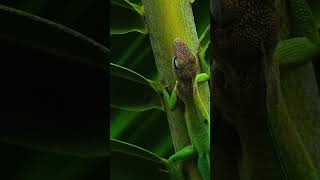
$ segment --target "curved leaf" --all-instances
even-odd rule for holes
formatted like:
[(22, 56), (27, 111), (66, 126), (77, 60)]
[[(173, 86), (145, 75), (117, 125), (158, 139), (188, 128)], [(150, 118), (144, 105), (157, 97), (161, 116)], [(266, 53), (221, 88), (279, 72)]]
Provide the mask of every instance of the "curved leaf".
[(158, 75), (153, 53), (152, 48), (150, 45), (150, 41), (148, 35), (143, 34), (136, 32), (111, 36), (110, 41), (112, 45), (112, 55), (111, 62), (128, 68), (140, 74), (149, 79), (156, 80), (158, 79)]
[(169, 179), (169, 176), (167, 168), (168, 166), (167, 161), (148, 151), (140, 147), (114, 139), (111, 139), (111, 150), (112, 154), (110, 163), (112, 164), (111, 169), (111, 179), (154, 179), (156, 180)]
[(0, 65), (0, 81), (2, 84), (0, 91), (0, 141), (40, 150), (79, 156), (95, 157), (96, 156), (107, 156), (107, 123), (107, 114), (105, 108), (107, 104), (106, 93), (108, 88), (106, 83), (107, 79), (105, 69), (92, 67), (78, 61), (70, 61), (69, 57), (55, 55), (41, 51), (35, 48), (24, 46), (6, 39), (0, 39), (1, 58)]
[[(198, 36), (200, 44), (199, 52), (199, 56), (203, 62), (207, 62), (207, 64), (211, 64), (210, 59), (212, 59), (210, 56), (211, 51), (210, 44), (210, 14), (207, 13), (211, 10), (209, 10), (209, 1), (197, 1), (193, 2), (192, 7), (195, 19), (195, 22), (197, 29)], [(204, 72), (208, 72), (209, 71), (209, 67), (207, 66), (202, 67), (202, 68)], [(206, 8), (209, 11), (205, 11)]]
[(166, 165), (167, 161), (164, 159), (149, 151), (137, 146), (115, 139), (111, 139), (110, 142), (111, 151), (114, 152), (122, 152), (122, 153), (134, 156), (141, 158), (157, 163)]
[(149, 109), (153, 109), (153, 108), (162, 110), (162, 106), (161, 99), (159, 93), (161, 89), (160, 84), (145, 78), (139, 74), (131, 70), (115, 64), (110, 63), (111, 73), (111, 106), (122, 109), (130, 110), (135, 111), (144, 111)]
[(57, 154), (49, 152), (44, 152), (31, 149), (22, 148), (22, 147), (13, 145), (9, 145), (5, 143), (0, 143), (1, 154), (0, 156), (2, 164), (7, 164), (2, 169), (2, 179), (20, 180), (24, 179), (25, 180), (41, 180), (45, 177), (46, 180), (56, 180), (60, 179), (75, 180), (102, 179), (109, 175), (105, 169), (108, 164), (109, 159), (105, 157), (89, 158), (85, 158), (77, 157), (61, 154)]
[[(137, 11), (140, 15), (144, 15), (144, 10), (143, 6), (136, 3), (132, 2), (128, 0), (112, 0), (112, 4), (118, 5), (121, 6)], [(141, 2), (140, 3), (141, 5)]]
[(104, 68), (106, 59), (109, 54), (109, 50), (107, 48), (91, 39), (79, 33), (61, 25), (40, 17), (12, 8), (0, 4), (0, 20), (3, 24), (0, 30), (0, 39), (20, 44), (24, 46), (38, 49), (44, 52), (63, 57), (68, 57), (95, 67)]
[(210, 45), (210, 26), (209, 24), (203, 32), (199, 39), (200, 43), (200, 48), (199, 57), (203, 60), (201, 61), (208, 63), (206, 64), (202, 63), (201, 65), (203, 66), (202, 69), (205, 72), (210, 73), (210, 67), (207, 65), (210, 64), (210, 58), (211, 60), (209, 53), (210, 55), (211, 50)]
[[(210, 12), (210, 2), (208, 1), (194, 1), (192, 5), (192, 8), (195, 21), (197, 33), (199, 38), (203, 33), (204, 35), (207, 28), (210, 24), (210, 14), (207, 12)], [(191, 1), (193, 0), (189, 0)]]
[(14, 137), (17, 135), (12, 135), (12, 137), (6, 138), (1, 138), (0, 136), (0, 141), (5, 143), (24, 147), (30, 149), (46, 152), (51, 152), (59, 154), (63, 154), (72, 156), (85, 157), (89, 158), (90, 157), (105, 157), (109, 156), (109, 151), (107, 147), (108, 145), (107, 141), (105, 141), (105, 148), (103, 148), (97, 147), (97, 145), (86, 140), (80, 143), (69, 143), (75, 140), (66, 138), (63, 142), (63, 140), (59, 140), (59, 142), (56, 142), (49, 139), (47, 142), (45, 139), (34, 137), (32, 134), (31, 136), (25, 135), (24, 136), (20, 135), (16, 136), (19, 138)]
[[(127, 6), (123, 5), (124, 2), (120, 3), (112, 1), (111, 16), (110, 15), (111, 19), (110, 27), (111, 27), (110, 31), (111, 35), (119, 34), (123, 34), (135, 31), (143, 34), (147, 34), (147, 28), (145, 23), (144, 18), (140, 13), (144, 10), (140, 10), (139, 14), (137, 11), (127, 7)], [(129, 21), (123, 21), (124, 19), (128, 19), (129, 17)], [(139, 9), (137, 6), (133, 6), (135, 7)]]

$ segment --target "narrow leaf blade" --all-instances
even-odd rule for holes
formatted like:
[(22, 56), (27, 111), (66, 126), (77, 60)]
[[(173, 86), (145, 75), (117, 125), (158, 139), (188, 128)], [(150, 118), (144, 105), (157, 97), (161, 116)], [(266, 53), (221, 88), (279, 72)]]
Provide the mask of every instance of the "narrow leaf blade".
[[(138, 6), (133, 4), (128, 4), (134, 8), (129, 8), (125, 5), (123, 5), (124, 2), (120, 3), (112, 3), (111, 14), (111, 19), (110, 27), (111, 27), (110, 31), (111, 35), (122, 34), (124, 34), (135, 31), (143, 34), (147, 34), (147, 28), (143, 17), (141, 13), (143, 13), (143, 7), (139, 8)], [(129, 19), (125, 22), (124, 19)]]
[(35, 48), (47, 53), (70, 58), (87, 64), (95, 67), (104, 68), (106, 60), (109, 54), (109, 50), (102, 45), (76, 31), (70, 29), (64, 26), (40, 17), (33, 15), (29, 13), (5, 6), (0, 4), (0, 21), (5, 24), (0, 29), (0, 38), (8, 41), (18, 43), (24, 46)]
[(111, 154), (112, 152), (111, 161), (111, 179), (153, 179), (158, 180), (165, 179), (169, 179), (168, 168), (167, 161), (149, 151), (137, 146), (128, 143), (113, 139), (111, 139)]
[(150, 109), (163, 109), (161, 100), (160, 96), (157, 91), (160, 87), (154, 82), (145, 78), (141, 75), (133, 71), (118, 65), (112, 63), (110, 64), (111, 68), (111, 105), (117, 108), (135, 111), (144, 111)]

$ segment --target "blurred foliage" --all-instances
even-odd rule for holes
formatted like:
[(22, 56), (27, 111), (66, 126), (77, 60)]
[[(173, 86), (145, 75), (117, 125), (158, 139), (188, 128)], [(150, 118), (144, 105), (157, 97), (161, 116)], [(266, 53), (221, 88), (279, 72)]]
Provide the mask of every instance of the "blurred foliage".
[[(108, 164), (107, 151), (107, 126), (105, 105), (106, 101), (104, 95), (107, 89), (106, 85), (101, 83), (106, 81), (106, 76), (103, 65), (106, 58), (106, 51), (103, 46), (109, 47), (107, 39), (109, 32), (107, 10), (108, 6), (105, 1), (48, 0), (3, 0), (1, 4), (21, 11), (21, 16), (1, 10), (1, 17), (2, 27), (0, 31), (0, 46), (2, 50), (1, 67), (1, 105), (0, 117), (1, 121), (0, 148), (2, 168), (1, 179), (23, 180), (52, 179), (80, 180), (91, 179), (105, 179), (109, 176), (107, 168)], [(41, 20), (32, 21), (31, 16), (24, 16), (22, 11), (38, 16), (65, 26), (60, 29), (53, 23), (46, 24)], [(88, 46), (89, 41), (94, 43)]]
[[(319, 30), (319, 35), (320, 33), (320, 1), (318, 0), (306, 0), (308, 3), (311, 9), (316, 23)], [(313, 62), (315, 69), (315, 73), (316, 75), (319, 92), (320, 92), (320, 61), (315, 61)]]

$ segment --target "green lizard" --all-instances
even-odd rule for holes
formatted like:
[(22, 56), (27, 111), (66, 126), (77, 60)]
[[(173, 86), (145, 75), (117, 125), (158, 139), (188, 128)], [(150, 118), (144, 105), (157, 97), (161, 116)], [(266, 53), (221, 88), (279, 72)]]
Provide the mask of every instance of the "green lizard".
[[(197, 165), (201, 175), (204, 180), (210, 180), (210, 116), (203, 103), (198, 92), (197, 83), (209, 80), (210, 76), (206, 73), (197, 74), (198, 61), (198, 57), (194, 55), (184, 42), (180, 39), (176, 37), (173, 47), (174, 50), (173, 67), (177, 80), (173, 91), (171, 95), (164, 89), (164, 98), (168, 105), (171, 111), (175, 108), (178, 98), (185, 104), (185, 117), (188, 130), (192, 145), (188, 146), (177, 152), (169, 158), (169, 162), (180, 166), (181, 162), (196, 157), (197, 159)], [(202, 63), (205, 63), (201, 60)]]

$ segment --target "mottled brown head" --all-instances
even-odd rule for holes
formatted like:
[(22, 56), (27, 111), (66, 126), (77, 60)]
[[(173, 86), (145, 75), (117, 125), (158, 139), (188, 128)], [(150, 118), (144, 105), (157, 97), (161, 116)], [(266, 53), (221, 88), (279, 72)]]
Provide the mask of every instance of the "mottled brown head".
[(174, 48), (173, 64), (173, 68), (176, 75), (179, 81), (189, 81), (195, 78), (197, 70), (196, 68), (196, 64), (197, 62), (195, 57), (191, 51), (187, 46), (181, 39), (177, 38), (176, 38), (174, 42), (173, 48)]
[(178, 85), (177, 87), (179, 95), (179, 97), (183, 100), (187, 99), (188, 96), (192, 96), (192, 95), (194, 91), (194, 84), (195, 78), (197, 71), (197, 62), (196, 58), (191, 51), (187, 46), (181, 39), (177, 38), (176, 38), (173, 45), (174, 54), (173, 55), (173, 69), (178, 81)]

